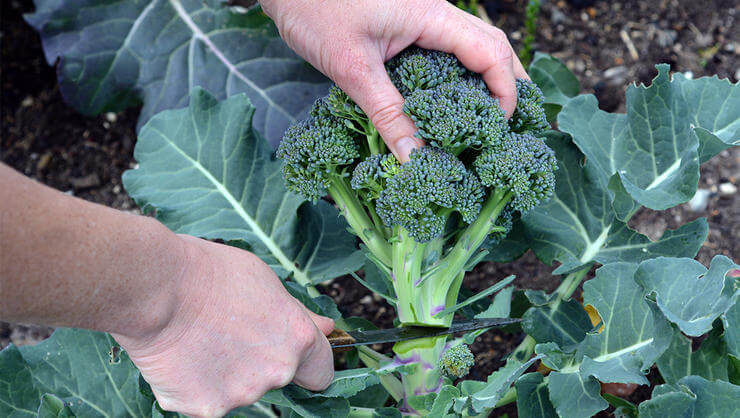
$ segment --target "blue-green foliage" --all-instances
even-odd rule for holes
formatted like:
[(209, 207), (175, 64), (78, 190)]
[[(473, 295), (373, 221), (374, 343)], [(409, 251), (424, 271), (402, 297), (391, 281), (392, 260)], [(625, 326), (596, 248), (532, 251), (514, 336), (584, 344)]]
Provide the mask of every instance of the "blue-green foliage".
[(460, 378), (466, 376), (474, 363), (474, 357), (467, 344), (457, 344), (447, 349), (442, 355), (438, 365), (441, 371), (447, 376)]

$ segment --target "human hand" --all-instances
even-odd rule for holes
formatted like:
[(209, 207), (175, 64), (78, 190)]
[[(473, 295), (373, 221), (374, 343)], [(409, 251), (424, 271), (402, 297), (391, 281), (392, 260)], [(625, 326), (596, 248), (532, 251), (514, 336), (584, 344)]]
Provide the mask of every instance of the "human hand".
[(444, 0), (415, 0), (396, 2), (371, 1), (367, 0), (317, 2), (309, 0), (261, 0), (262, 8), (276, 23), (282, 37), (290, 47), (331, 79), (365, 111), (389, 148), (402, 161), (407, 161), (411, 150), (424, 144), (421, 140), (412, 136), (416, 130), (411, 120), (402, 112), (403, 98), (390, 81), (383, 63), (413, 43), (423, 48), (453, 53), (470, 70), (481, 74), (492, 94), (498, 98), (508, 118), (516, 107), (516, 93), (515, 78), (529, 78), (502, 31), (455, 7)]
[(333, 378), (333, 357), (326, 336), (335, 326), (331, 319), (312, 313), (286, 291), (273, 271), (261, 260), (249, 252), (187, 236), (179, 236), (185, 244), (188, 260), (177, 285), (176, 304), (170, 312), (171, 317), (160, 332), (146, 336), (134, 337), (113, 334), (150, 385), (161, 407), (193, 416), (220, 416), (238, 406), (256, 402), (265, 392), (292, 382), (311, 390), (324, 390)]

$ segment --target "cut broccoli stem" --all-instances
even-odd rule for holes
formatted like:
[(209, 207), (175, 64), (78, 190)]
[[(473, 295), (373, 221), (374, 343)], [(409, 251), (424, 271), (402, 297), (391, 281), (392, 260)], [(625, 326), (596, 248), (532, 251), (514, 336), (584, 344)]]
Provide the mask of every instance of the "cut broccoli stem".
[(399, 342), (394, 345), (393, 349), (397, 356), (396, 361), (405, 364), (416, 364), (416, 370), (402, 376), (402, 381), (404, 393), (404, 397), (423, 395), (434, 392), (438, 392), (444, 381), (438, 366), (438, 362), (448, 345), (447, 340), (447, 336), (424, 338)]
[(355, 191), (353, 191), (344, 178), (333, 178), (328, 189), (329, 195), (333, 198), (342, 213), (353, 231), (379, 260), (387, 265), (391, 265), (391, 250), (390, 246), (374, 222), (368, 216)]

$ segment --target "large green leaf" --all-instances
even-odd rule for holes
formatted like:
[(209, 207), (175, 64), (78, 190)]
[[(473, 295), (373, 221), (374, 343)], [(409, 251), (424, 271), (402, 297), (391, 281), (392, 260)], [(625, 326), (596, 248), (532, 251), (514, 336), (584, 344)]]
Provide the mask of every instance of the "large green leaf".
[(581, 342), (593, 327), (588, 315), (581, 304), (573, 299), (562, 301), (554, 294), (546, 304), (532, 307), (526, 311), (522, 318), (522, 329), (539, 343), (553, 342), (565, 351), (569, 351)]
[(48, 393), (61, 400), (65, 406), (60, 412), (68, 410), (78, 417), (95, 416), (111, 417), (128, 416), (150, 416), (153, 402), (139, 391), (139, 373), (128, 358), (125, 352), (121, 354), (121, 361), (112, 365), (108, 353), (116, 343), (108, 334), (84, 330), (59, 328), (50, 338), (36, 345), (19, 348), (11, 345), (0, 353), (0, 417), (36, 416), (41, 406), (46, 414), (54, 405), (61, 406), (51, 397), (45, 398), (42, 406), (42, 396)]
[(739, 267), (726, 256), (714, 256), (708, 271), (699, 261), (685, 258), (659, 258), (642, 262), (635, 275), (635, 279), (645, 290), (653, 295), (659, 308), (669, 321), (674, 323), (688, 336), (700, 336), (711, 330), (713, 321), (732, 307), (740, 294), (736, 278), (731, 277), (728, 272)]
[(667, 231), (658, 241), (652, 242), (647, 237), (632, 230), (623, 222), (618, 220), (611, 203), (611, 198), (606, 186), (594, 180), (592, 165), (582, 166), (583, 156), (564, 133), (550, 132), (547, 136), (547, 143), (556, 153), (559, 165), (556, 175), (555, 195), (549, 200), (522, 216), (531, 247), (539, 258), (549, 264), (556, 260), (562, 263), (553, 273), (560, 274), (568, 273), (595, 261), (603, 264), (619, 261), (637, 262), (662, 255), (693, 257), (704, 242), (708, 231), (706, 221), (701, 219), (688, 223), (673, 231)]
[(740, 303), (736, 302), (722, 317), (724, 328), (724, 338), (727, 345), (728, 353), (738, 359), (740, 359)]
[(515, 385), (517, 392), (517, 413), (520, 418), (554, 418), (558, 417), (557, 413), (549, 399), (549, 393), (545, 379), (542, 374), (536, 372), (523, 375), (517, 381)]
[(493, 408), (520, 376), (533, 364), (541, 358), (541, 356), (536, 356), (523, 363), (510, 358), (504, 366), (489, 376), (485, 385), (471, 396), (471, 402), (472, 406), (476, 411), (481, 412), (487, 409)]
[(123, 174), (123, 182), (128, 192), (145, 211), (156, 209), (157, 218), (174, 231), (211, 239), (245, 242), (245, 247), (260, 257), (283, 276), (289, 273), (302, 285), (332, 278), (360, 268), (364, 258), (355, 248), (354, 237), (346, 231), (344, 221), (333, 207), (323, 202), (316, 208), (303, 204), (303, 199), (287, 191), (281, 178), (279, 162), (272, 159), (270, 147), (251, 126), (250, 121), (254, 108), (245, 95), (239, 95), (220, 102), (204, 90), (195, 88), (188, 108), (162, 112), (150, 120), (141, 130), (134, 154), (140, 166)]
[(552, 121), (565, 104), (567, 103), (580, 92), (580, 84), (574, 74), (559, 60), (545, 53), (536, 52), (534, 58), (529, 67), (528, 72), (532, 79), (542, 91), (545, 99), (545, 109), (548, 116), (548, 120)]
[(326, 79), (297, 56), (284, 44), (272, 22), (257, 8), (245, 14), (235, 13), (218, 0), (133, 0), (129, 1), (95, 0), (36, 0), (36, 13), (26, 16), (27, 20), (41, 35), (47, 61), (52, 65), (59, 58), (58, 73), (60, 89), (67, 102), (85, 114), (94, 114), (104, 111), (115, 111), (139, 102), (144, 103), (139, 122), (140, 126), (161, 110), (186, 106), (195, 86), (203, 87), (221, 99), (239, 93), (246, 93), (258, 109), (253, 122), (255, 128), (276, 145), (286, 128), (306, 113), (315, 98), (325, 93), (328, 85)]
[(576, 373), (567, 373), (551, 372), (548, 377), (549, 383), (549, 397), (552, 404), (561, 418), (589, 418), (598, 412), (607, 408), (608, 404), (600, 395), (600, 386), (598, 381), (594, 378), (590, 376), (586, 376)]
[(680, 418), (718, 418), (735, 417), (740, 409), (740, 387), (724, 381), (710, 381), (698, 376), (687, 376), (675, 384), (666, 384), (658, 386), (653, 390), (652, 399), (641, 403), (639, 407), (640, 417), (653, 418), (675, 417)]
[(685, 376), (696, 375), (709, 380), (728, 380), (728, 362), (726, 345), (717, 331), (713, 330), (707, 338), (703, 340), (699, 349), (695, 351), (692, 350), (692, 343), (691, 339), (684, 337), (680, 332), (676, 330), (670, 345), (656, 362), (661, 375), (667, 383), (675, 383)]
[(536, 351), (546, 356), (544, 362), (557, 370), (548, 377), (549, 398), (561, 417), (581, 416), (591, 416), (609, 405), (600, 395), (599, 381), (606, 382), (647, 384), (646, 373), (649, 368), (668, 346), (672, 337), (671, 327), (655, 305), (644, 298), (644, 290), (633, 280), (638, 264), (621, 262), (607, 264), (596, 271), (596, 277), (583, 285), (584, 304), (593, 306), (601, 318), (603, 328), (587, 334), (572, 355), (559, 349), (555, 343), (537, 344)]
[(658, 65), (658, 74), (650, 87), (630, 86), (626, 92), (627, 114), (609, 114), (598, 109), (597, 101), (593, 95), (583, 95), (569, 101), (558, 116), (559, 128), (573, 136), (575, 142), (594, 166), (599, 184), (607, 185), (615, 173), (627, 193), (641, 204), (653, 209), (665, 209), (687, 201), (694, 195), (698, 182), (701, 144), (702, 161), (722, 149), (717, 142), (727, 145), (740, 143), (737, 133), (740, 122), (740, 108), (737, 104), (740, 94), (736, 84), (714, 79), (689, 80), (682, 76), (676, 76), (671, 82), (668, 65)]
[(599, 268), (594, 279), (584, 283), (584, 305), (590, 305), (595, 308), (601, 319), (604, 329), (598, 333), (589, 334), (578, 348), (577, 357), (582, 357), (581, 372), (593, 376), (604, 382), (648, 384), (644, 374), (668, 346), (672, 337), (672, 330), (667, 322), (643, 297), (644, 292), (633, 279), (638, 265), (630, 263), (612, 263)]

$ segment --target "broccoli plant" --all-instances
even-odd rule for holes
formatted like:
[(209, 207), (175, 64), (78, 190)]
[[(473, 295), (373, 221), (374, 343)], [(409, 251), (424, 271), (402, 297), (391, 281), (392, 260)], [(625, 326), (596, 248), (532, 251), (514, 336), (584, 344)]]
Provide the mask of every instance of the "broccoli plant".
[[(237, 14), (217, 0), (159, 0), (151, 2), (85, 2), (37, 1), (38, 11), (27, 19), (41, 32), (49, 62), (59, 59), (60, 90), (71, 104), (87, 113), (119, 109), (140, 99), (144, 104), (135, 156), (140, 165), (124, 175), (124, 186), (137, 203), (174, 231), (221, 241), (253, 252), (271, 266), (284, 281), (285, 287), (311, 310), (332, 317), (342, 329), (374, 328), (366, 319), (343, 316), (319, 284), (349, 273), (395, 308), (399, 326), (447, 327), (454, 317), (521, 317), (521, 325), (504, 328), (519, 343), (500, 368), (482, 380), (469, 345), (485, 331), (401, 342), (384, 354), (365, 346), (350, 350), (328, 390), (314, 393), (291, 384), (230, 415), (253, 417), (487, 416), (498, 407), (515, 402), (519, 417), (590, 417), (612, 406), (617, 416), (734, 416), (740, 407), (740, 269), (730, 258), (717, 254), (706, 267), (693, 259), (709, 234), (706, 219), (693, 220), (652, 240), (627, 226), (640, 207), (661, 211), (689, 201), (696, 192), (700, 164), (740, 142), (740, 88), (716, 77), (691, 79), (660, 64), (652, 85), (628, 87), (625, 114), (601, 112), (593, 95), (579, 95), (580, 84), (560, 61), (538, 52), (527, 70), (534, 81), (517, 80), (518, 106), (508, 121), (478, 75), (467, 70), (451, 55), (411, 48), (386, 64), (389, 75), (405, 99), (405, 109), (426, 144), (401, 165), (389, 152), (364, 113), (341, 91), (310, 69), (280, 43), (274, 26), (256, 9)], [(118, 352), (110, 335), (83, 330), (59, 329), (47, 340), (33, 347), (8, 347), (0, 353), (0, 416), (164, 416), (151, 392), (125, 352)], [(466, 285), (464, 273), (482, 262), (507, 263), (529, 250), (555, 270), (537, 279), (558, 283), (555, 292), (527, 289), (510, 277), (475, 295)], [(648, 370), (660, 375), (650, 398), (637, 404), (609, 393), (603, 383), (648, 385)], [(166, 27), (171, 44), (154, 42)], [(106, 42), (89, 42), (105, 30)], [(275, 159), (273, 144), (284, 137)], [(189, 84), (177, 78), (187, 71)]]
[[(418, 136), (429, 144), (412, 152), (407, 163), (401, 164), (388, 152), (368, 118), (339, 88), (333, 87), (328, 95), (315, 103), (309, 118), (289, 128), (278, 149), (277, 156), (283, 160), (283, 174), (289, 189), (313, 201), (328, 194), (337, 205), (353, 231), (362, 241), (392, 289), (397, 316), (402, 325), (447, 327), (451, 324), (464, 275), (486, 252), (480, 248), (489, 236), (505, 236), (515, 213), (527, 212), (552, 195), (557, 164), (554, 153), (540, 137), (547, 126), (542, 93), (530, 80), (517, 80), (518, 104), (511, 120), (507, 120), (496, 98), (492, 97), (480, 75), (468, 71), (450, 54), (413, 48), (402, 53), (386, 65), (392, 82), (405, 94), (404, 110), (418, 127)], [(445, 347), (445, 337), (396, 344), (394, 350), (402, 361), (418, 361), (421, 365), (416, 372), (404, 377), (405, 393), (417, 395), (437, 390), (442, 380), (436, 365)]]

